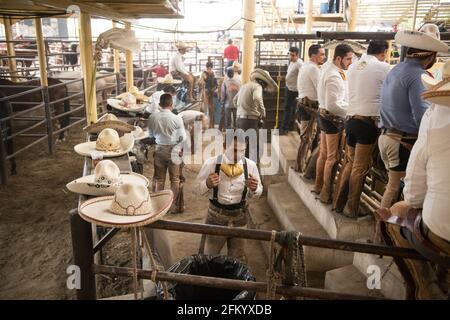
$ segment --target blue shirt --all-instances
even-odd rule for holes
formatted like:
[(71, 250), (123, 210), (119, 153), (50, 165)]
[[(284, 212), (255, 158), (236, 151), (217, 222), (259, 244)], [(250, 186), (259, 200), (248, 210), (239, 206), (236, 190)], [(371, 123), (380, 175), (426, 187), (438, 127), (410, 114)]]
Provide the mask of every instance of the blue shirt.
[(158, 145), (175, 145), (185, 140), (186, 139), (186, 135), (182, 118), (177, 115), (173, 114), (170, 110), (166, 109), (162, 109), (161, 112), (153, 113), (149, 118), (148, 123), (149, 129), (149, 133), (150, 137), (155, 137), (155, 140)]
[(396, 66), (390, 71), (384, 81), (381, 91), (381, 107), (380, 112), (381, 120), (380, 125), (382, 128), (395, 129), (412, 134), (417, 134), (422, 117), (426, 110), (431, 104), (422, 99), (421, 94), (426, 90), (421, 80), (421, 75), (426, 72), (418, 61), (407, 59)]

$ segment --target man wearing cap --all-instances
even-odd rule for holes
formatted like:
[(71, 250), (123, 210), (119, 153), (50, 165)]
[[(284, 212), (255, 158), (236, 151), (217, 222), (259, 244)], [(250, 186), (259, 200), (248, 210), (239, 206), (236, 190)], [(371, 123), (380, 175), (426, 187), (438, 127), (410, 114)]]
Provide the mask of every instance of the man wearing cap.
[(345, 72), (351, 64), (353, 55), (353, 50), (348, 44), (340, 44), (336, 46), (333, 60), (323, 71), (320, 76), (317, 89), (319, 105), (319, 112), (318, 123), (320, 130), (320, 151), (316, 166), (316, 176), (314, 190), (312, 191), (320, 195), (320, 201), (324, 203), (331, 203), (332, 186), (336, 172), (336, 168), (339, 158), (339, 145), (343, 128), (343, 123), (348, 105), (348, 84)]
[(366, 175), (371, 166), (372, 154), (379, 136), (378, 117), (381, 104), (380, 95), (382, 84), (390, 69), (390, 65), (385, 62), (388, 46), (387, 41), (370, 41), (366, 54), (359, 60), (351, 65), (347, 73), (349, 92), (349, 104), (347, 110), (347, 120), (345, 125), (346, 135), (346, 161), (340, 172), (336, 190), (333, 201), (333, 207), (337, 212), (341, 212), (348, 217), (357, 218), (361, 193)]
[(169, 66), (169, 71), (173, 77), (180, 77), (188, 83), (188, 102), (191, 102), (193, 99), (193, 89), (195, 85), (195, 79), (193, 75), (189, 72), (185, 66), (184, 62), (184, 58), (183, 56), (187, 51), (189, 47), (183, 42), (176, 43), (177, 50), (176, 54), (171, 58)]
[(308, 50), (309, 61), (305, 62), (299, 72), (297, 80), (298, 96), (298, 111), (300, 122), (300, 146), (299, 144), (296, 166), (296, 170), (300, 172), (304, 172), (308, 164), (313, 142), (316, 135), (316, 123), (318, 107), (317, 87), (320, 74), (319, 66), (322, 65), (325, 59), (325, 50), (319, 45), (315, 44), (310, 46)]
[(439, 40), (440, 36), (437, 26), (430, 24), (426, 24), (418, 31), (401, 31), (396, 34), (395, 42), (407, 48), (405, 60), (394, 67), (387, 76), (383, 84), (381, 94), (381, 107), (380, 114), (382, 131), (378, 141), (381, 157), (388, 172), (388, 182), (381, 203), (381, 207), (388, 208), (397, 199), (401, 180), (404, 176), (411, 149), (416, 140), (421, 119), (430, 104), (422, 99), (421, 95), (425, 89), (420, 79), (421, 75), (435, 63), (437, 52), (448, 52), (448, 46), (443, 42)]
[[(291, 47), (289, 50), (289, 63), (285, 80), (286, 87), (285, 90), (285, 98), (284, 105), (283, 118), (282, 122), (280, 126), (280, 135), (286, 135), (291, 128), (294, 120), (295, 111), (296, 107), (296, 100), (298, 96), (297, 80), (299, 72), (304, 62), (299, 58), (299, 49), (296, 47)], [(283, 77), (278, 76), (277, 80), (281, 81)]]
[(181, 161), (179, 164), (174, 158), (178, 160), (181, 155), (181, 144), (186, 138), (186, 134), (181, 117), (172, 113), (173, 106), (172, 95), (165, 93), (160, 98), (160, 103), (161, 111), (151, 115), (149, 119), (149, 134), (150, 138), (154, 137), (157, 145), (155, 149), (154, 158), (154, 172), (152, 188), (154, 192), (159, 191), (164, 189), (167, 171), (168, 171), (172, 190), (174, 194), (174, 202), (171, 209), (171, 213), (181, 213), (185, 210), (177, 199), (183, 199), (182, 195), (179, 196), (181, 172)]
[[(243, 135), (234, 136), (228, 135), (224, 145), (225, 151), (223, 154), (209, 159), (204, 163), (197, 177), (194, 190), (199, 195), (208, 195), (210, 201), (206, 220), (206, 224), (244, 228), (247, 224), (248, 212), (248, 201), (261, 195), (263, 188), (256, 163), (244, 156), (246, 145)], [(204, 254), (220, 254), (222, 248), (227, 242), (228, 255), (246, 262), (245, 247), (245, 240), (241, 238), (230, 238), (219, 236), (207, 235), (202, 241), (200, 251), (203, 251), (203, 240), (204, 242)]]
[[(398, 225), (389, 223), (385, 225), (387, 233), (385, 233), (386, 241), (400, 247), (412, 247), (430, 261), (438, 265), (437, 270), (433, 269), (429, 262), (418, 260), (406, 259), (402, 260), (413, 283), (414, 295), (415, 299), (448, 299), (448, 292), (450, 285), (449, 263), (450, 255), (450, 216), (448, 212), (450, 205), (450, 172), (448, 166), (450, 155), (450, 86), (448, 80), (438, 81), (423, 73), (421, 78), (427, 90), (421, 95), (424, 99), (434, 104), (424, 114), (421, 122), (417, 141), (411, 151), (411, 155), (406, 169), (405, 184), (403, 191), (405, 200), (397, 203), (389, 210), (380, 210), (385, 214), (380, 216), (383, 221), (393, 222), (400, 219), (415, 221), (412, 233), (409, 229), (402, 231)], [(444, 65), (443, 78), (447, 80), (450, 76), (450, 61)], [(439, 263), (441, 258), (447, 258), (447, 266)], [(422, 218), (410, 218), (420, 212)]]

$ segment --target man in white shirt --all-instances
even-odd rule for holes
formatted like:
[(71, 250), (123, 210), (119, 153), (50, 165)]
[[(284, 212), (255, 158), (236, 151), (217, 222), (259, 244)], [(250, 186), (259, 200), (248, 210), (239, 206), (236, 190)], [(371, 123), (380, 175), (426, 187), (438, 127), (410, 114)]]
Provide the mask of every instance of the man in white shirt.
[(315, 186), (313, 192), (320, 194), (320, 201), (324, 203), (331, 203), (331, 192), (332, 184), (335, 178), (336, 168), (339, 158), (339, 144), (343, 127), (343, 120), (346, 115), (346, 110), (348, 106), (348, 88), (347, 79), (344, 70), (347, 70), (352, 61), (353, 53), (353, 49), (346, 44), (340, 44), (336, 46), (333, 61), (323, 71), (320, 76), (317, 90), (319, 105), (319, 112), (318, 123), (320, 130), (320, 150), (316, 165), (316, 173)]
[[(448, 80), (450, 73), (450, 61), (444, 65), (443, 77), (448, 79), (439, 82), (424, 74), (422, 77), (425, 87), (429, 90), (424, 92), (423, 98), (435, 104), (430, 107), (422, 117), (417, 140), (413, 146), (406, 170), (404, 192), (404, 201), (394, 204), (389, 211), (383, 211), (385, 215), (381, 216), (383, 221), (412, 220), (414, 213), (422, 208), (422, 220), (414, 224), (413, 232), (408, 236), (408, 231), (403, 230), (396, 224), (386, 223), (387, 242), (391, 241), (394, 245), (402, 247), (412, 247), (429, 259), (434, 262), (429, 250), (439, 257), (449, 259), (450, 255), (450, 216), (449, 212), (450, 202), (450, 172), (449, 168), (450, 148), (450, 87)], [(403, 259), (405, 265), (413, 279), (416, 299), (448, 299), (448, 292), (450, 285), (450, 278), (449, 269), (442, 265), (436, 272), (429, 262), (419, 260)], [(417, 233), (421, 234), (422, 238), (416, 236)]]
[(300, 142), (295, 169), (300, 172), (304, 173), (311, 157), (313, 142), (316, 136), (316, 123), (318, 106), (317, 87), (320, 74), (319, 66), (322, 65), (325, 59), (325, 50), (319, 45), (315, 44), (310, 46), (308, 50), (309, 61), (305, 62), (299, 72), (297, 80), (298, 94), (298, 111), (300, 122)]
[[(286, 87), (285, 90), (285, 98), (284, 103), (283, 118), (282, 122), (280, 126), (280, 135), (286, 135), (291, 128), (294, 121), (295, 112), (296, 108), (296, 99), (298, 95), (297, 80), (299, 72), (304, 62), (299, 58), (299, 49), (296, 47), (291, 47), (289, 50), (289, 63), (285, 80)], [(278, 81), (282, 80), (282, 76), (278, 76)]]
[[(242, 135), (227, 138), (228, 145), (224, 145), (225, 150), (224, 154), (208, 159), (203, 165), (198, 175), (194, 190), (199, 195), (208, 195), (210, 203), (206, 220), (206, 224), (244, 228), (247, 224), (248, 213), (247, 206), (250, 199), (259, 197), (261, 195), (263, 188), (256, 163), (249, 159), (244, 157), (246, 146), (244, 138)], [(245, 247), (245, 240), (241, 238), (229, 238), (221, 236), (206, 235), (204, 253), (216, 255), (220, 253), (223, 246), (227, 243), (228, 256), (234, 257), (246, 262)]]
[(184, 58), (183, 56), (187, 51), (189, 47), (183, 42), (178, 42), (176, 46), (178, 50), (176, 54), (171, 58), (169, 65), (169, 71), (173, 77), (180, 77), (188, 83), (188, 103), (193, 101), (193, 89), (195, 85), (195, 79), (193, 75), (187, 69), (184, 64)]
[(345, 125), (346, 135), (346, 161), (340, 172), (337, 187), (333, 201), (333, 208), (337, 212), (342, 212), (346, 216), (357, 219), (361, 193), (366, 175), (371, 166), (372, 154), (377, 142), (379, 134), (378, 123), (379, 112), (381, 105), (381, 86), (391, 67), (385, 62), (388, 46), (387, 41), (370, 41), (366, 54), (357, 63), (352, 63), (347, 72), (349, 92), (349, 104), (347, 110), (347, 120)]
[(161, 96), (160, 101), (161, 111), (153, 114), (149, 118), (149, 134), (150, 138), (155, 138), (156, 144), (154, 156), (154, 173), (152, 187), (153, 192), (159, 191), (164, 189), (167, 171), (168, 171), (172, 190), (174, 194), (174, 201), (171, 209), (171, 213), (181, 213), (185, 210), (182, 205), (182, 201), (183, 197), (180, 191), (180, 186), (182, 174), (181, 171), (181, 165), (174, 161), (171, 154), (178, 155), (181, 159), (181, 143), (186, 139), (186, 135), (182, 118), (172, 113), (173, 105), (172, 96), (166, 93)]

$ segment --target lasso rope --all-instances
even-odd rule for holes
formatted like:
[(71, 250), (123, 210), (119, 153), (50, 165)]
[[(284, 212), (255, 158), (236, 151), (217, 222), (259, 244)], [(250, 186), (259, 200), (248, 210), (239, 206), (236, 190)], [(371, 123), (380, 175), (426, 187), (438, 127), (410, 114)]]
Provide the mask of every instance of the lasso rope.
[(274, 271), (274, 265), (276, 253), (275, 243), (276, 237), (276, 231), (272, 229), (270, 244), (269, 267), (266, 273), (266, 274), (268, 278), (267, 282), (266, 297), (267, 300), (274, 300), (275, 298), (276, 282), (278, 278)]

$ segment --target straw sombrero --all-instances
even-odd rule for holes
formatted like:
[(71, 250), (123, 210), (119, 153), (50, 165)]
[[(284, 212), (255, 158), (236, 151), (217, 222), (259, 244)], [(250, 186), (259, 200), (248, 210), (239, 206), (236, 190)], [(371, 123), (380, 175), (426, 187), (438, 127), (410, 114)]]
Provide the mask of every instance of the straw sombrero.
[(147, 128), (147, 130), (143, 130), (140, 126), (135, 126), (133, 131), (131, 133), (133, 134), (135, 142), (143, 139), (149, 138), (149, 132)]
[(157, 79), (157, 83), (164, 84), (168, 84), (166, 85), (173, 84), (178, 84), (182, 83), (182, 80), (174, 79), (173, 78), (171, 74), (167, 74), (164, 78), (162, 77), (158, 77)]
[(112, 160), (102, 160), (96, 165), (94, 173), (77, 179), (72, 181), (66, 185), (67, 189), (75, 193), (94, 196), (102, 196), (114, 194), (119, 186), (123, 184), (143, 185), (143, 186), (148, 187), (149, 183), (148, 179), (144, 176), (133, 172), (121, 172), (118, 166)]
[(443, 67), (442, 76), (442, 80), (440, 81), (433, 78), (427, 74), (422, 74), (422, 81), (427, 90), (422, 94), (422, 98), (427, 100), (435, 104), (437, 104), (450, 107), (450, 61), (447, 61)]
[(91, 141), (79, 144), (74, 147), (75, 152), (81, 155), (86, 156), (91, 156), (93, 152), (101, 152), (103, 157), (114, 157), (123, 155), (129, 152), (132, 148), (134, 144), (134, 138), (132, 134), (128, 133), (120, 137), (115, 129), (106, 128), (100, 132), (96, 141)]
[(107, 103), (112, 107), (119, 110), (127, 112), (138, 112), (142, 111), (145, 107), (146, 105), (142, 103), (143, 104), (138, 104), (135, 96), (128, 92), (123, 95), (122, 99), (115, 99), (113, 98), (107, 99)]
[(135, 86), (131, 86), (128, 92), (120, 94), (120, 95), (115, 98), (118, 99), (122, 99), (127, 95), (125, 94), (129, 93), (135, 96), (137, 105), (138, 104), (142, 104), (144, 102), (148, 102), (149, 98), (141, 91)]
[(262, 69), (257, 68), (251, 73), (250, 78), (251, 81), (259, 80), (264, 82), (267, 86), (267, 91), (272, 92), (273, 92), (277, 91), (278, 87), (276, 83), (272, 78), (268, 72)]
[[(432, 52), (449, 52), (449, 46), (445, 43), (440, 40), (440, 34), (439, 29), (436, 25), (432, 24), (424, 24), (418, 31), (406, 30), (397, 32), (395, 36), (395, 42), (403, 46), (416, 49)], [(413, 55), (419, 56), (421, 53), (416, 53)]]
[(150, 194), (145, 186), (139, 185), (123, 184), (117, 190), (114, 196), (99, 197), (88, 200), (80, 205), (79, 209), (79, 213), (82, 218), (87, 221), (94, 224), (106, 227), (120, 227), (124, 228), (144, 226), (162, 218), (170, 208), (173, 200), (173, 194), (171, 190), (165, 190)]
[(107, 113), (100, 118), (95, 123), (90, 125), (83, 128), (83, 130), (89, 133), (100, 133), (103, 129), (108, 128), (114, 129), (114, 130), (126, 133), (133, 131), (135, 128), (134, 126), (127, 123), (118, 119), (114, 114)]

